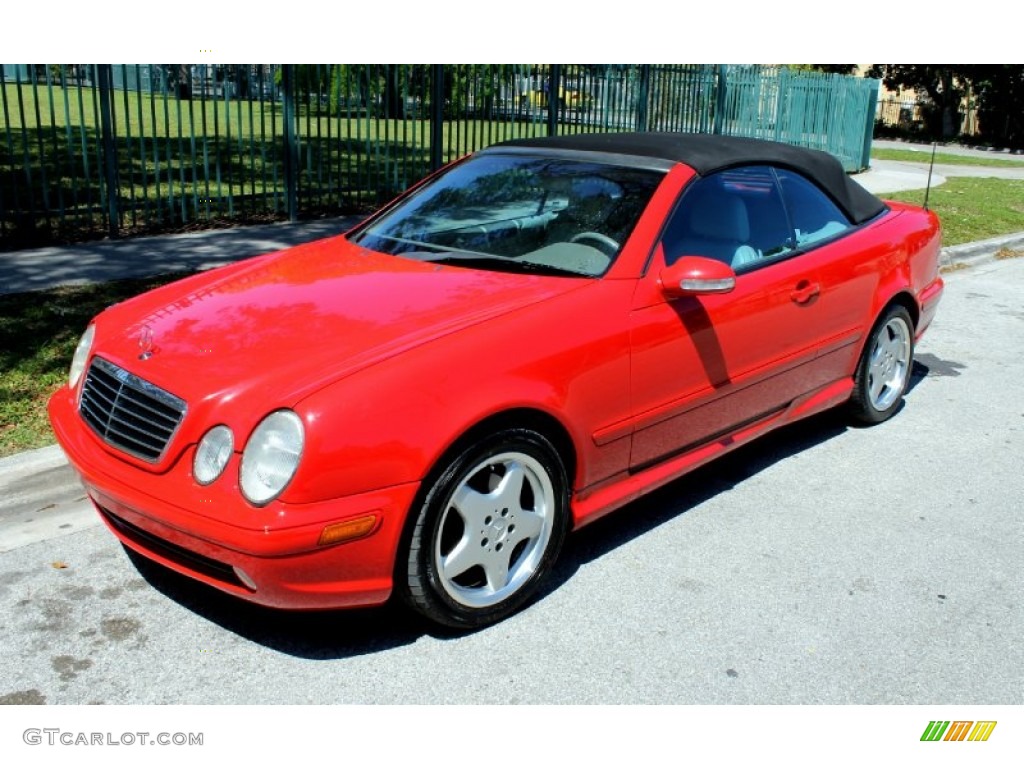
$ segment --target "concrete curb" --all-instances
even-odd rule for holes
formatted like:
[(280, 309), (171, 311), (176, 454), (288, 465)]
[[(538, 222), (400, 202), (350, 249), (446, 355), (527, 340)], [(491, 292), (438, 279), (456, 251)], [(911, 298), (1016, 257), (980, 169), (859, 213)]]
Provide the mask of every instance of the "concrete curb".
[(943, 248), (940, 255), (940, 267), (951, 267), (958, 264), (971, 265), (988, 261), (994, 260), (997, 252), (1004, 248), (1012, 250), (1024, 250), (1024, 231), (992, 238)]
[(46, 470), (66, 463), (66, 458), (61, 448), (56, 444), (42, 448), (29, 450), (0, 459), (0, 485), (2, 485), (7, 475), (24, 474)]
[(60, 447), (53, 445), (0, 459), (0, 535), (0, 553), (9, 552), (24, 546), (65, 536), (100, 525), (100, 519), (89, 501), (78, 477), (72, 470)]

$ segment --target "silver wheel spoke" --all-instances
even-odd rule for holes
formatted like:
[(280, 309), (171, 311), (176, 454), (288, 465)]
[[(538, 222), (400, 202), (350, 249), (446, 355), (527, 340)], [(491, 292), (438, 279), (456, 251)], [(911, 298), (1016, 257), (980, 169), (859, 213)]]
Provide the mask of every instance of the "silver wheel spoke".
[(502, 551), (492, 551), (482, 564), (485, 572), (488, 588), (493, 592), (498, 592), (508, 585), (509, 577), (509, 561), (510, 549), (503, 548)]
[(525, 472), (523, 466), (517, 462), (510, 462), (506, 468), (506, 472), (492, 495), (499, 508), (518, 511), (520, 507), (522, 491), (525, 480)]
[(884, 379), (885, 371), (885, 360), (883, 359), (872, 364), (869, 371), (873, 381), (875, 380)]
[(888, 344), (889, 351), (895, 361), (903, 362), (905, 357), (905, 343), (899, 334), (895, 334)]
[(453, 496), (451, 504), (458, 512), (464, 520), (467, 530), (482, 526), (484, 519), (493, 512), (493, 499), (491, 494), (483, 494), (473, 489), (464, 483)]
[(480, 563), (478, 551), (472, 545), (472, 540), (468, 533), (463, 536), (450, 553), (443, 557), (441, 563), (441, 571), (443, 576), (448, 579), (454, 579)]
[(884, 377), (880, 374), (875, 374), (872, 378), (870, 386), (870, 390), (872, 402), (877, 406), (886, 383)]
[(517, 540), (531, 539), (540, 534), (543, 528), (544, 520), (543, 515), (531, 510), (523, 510), (516, 516), (516, 529), (515, 531)]

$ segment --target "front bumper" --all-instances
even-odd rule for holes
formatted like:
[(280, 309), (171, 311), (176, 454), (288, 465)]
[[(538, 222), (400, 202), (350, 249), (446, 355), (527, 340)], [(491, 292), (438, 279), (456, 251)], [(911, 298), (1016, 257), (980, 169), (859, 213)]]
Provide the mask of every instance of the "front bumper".
[[(50, 399), (49, 413), (55, 434), (108, 528), (127, 546), (151, 560), (224, 591), (265, 606), (290, 609), (325, 609), (381, 604), (391, 595), (396, 551), (406, 515), (419, 483), (409, 483), (313, 504), (289, 504), (279, 500), (261, 509), (250, 506), (237, 490), (237, 454), (219, 480), (204, 489), (191, 479), (192, 448), (185, 451), (165, 474), (155, 474), (119, 458), (92, 433), (78, 415), (72, 394), (65, 386)], [(370, 514), (378, 517), (372, 532), (361, 538), (329, 546), (318, 545), (324, 527)]]

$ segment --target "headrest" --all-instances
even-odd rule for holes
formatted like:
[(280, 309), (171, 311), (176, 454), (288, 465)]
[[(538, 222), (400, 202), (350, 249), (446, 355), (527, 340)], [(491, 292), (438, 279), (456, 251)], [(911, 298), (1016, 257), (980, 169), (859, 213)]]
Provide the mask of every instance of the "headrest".
[(691, 209), (689, 225), (693, 234), (708, 239), (737, 242), (746, 242), (750, 236), (749, 222), (745, 205), (738, 197), (718, 190), (704, 192), (695, 202)]

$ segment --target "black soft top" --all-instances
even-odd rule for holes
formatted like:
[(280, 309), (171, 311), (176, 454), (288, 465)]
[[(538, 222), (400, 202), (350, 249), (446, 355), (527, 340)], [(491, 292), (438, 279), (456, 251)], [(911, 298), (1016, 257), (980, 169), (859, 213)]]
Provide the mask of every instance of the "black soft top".
[(828, 153), (781, 143), (747, 138), (715, 135), (660, 132), (634, 132), (630, 133), (591, 133), (513, 140), (494, 145), (495, 148), (516, 147), (527, 149), (590, 152), (647, 158), (686, 164), (702, 176), (731, 167), (755, 164), (767, 164), (789, 168), (802, 174), (817, 183), (856, 224), (867, 221), (885, 210), (884, 203), (847, 176), (838, 160)]

